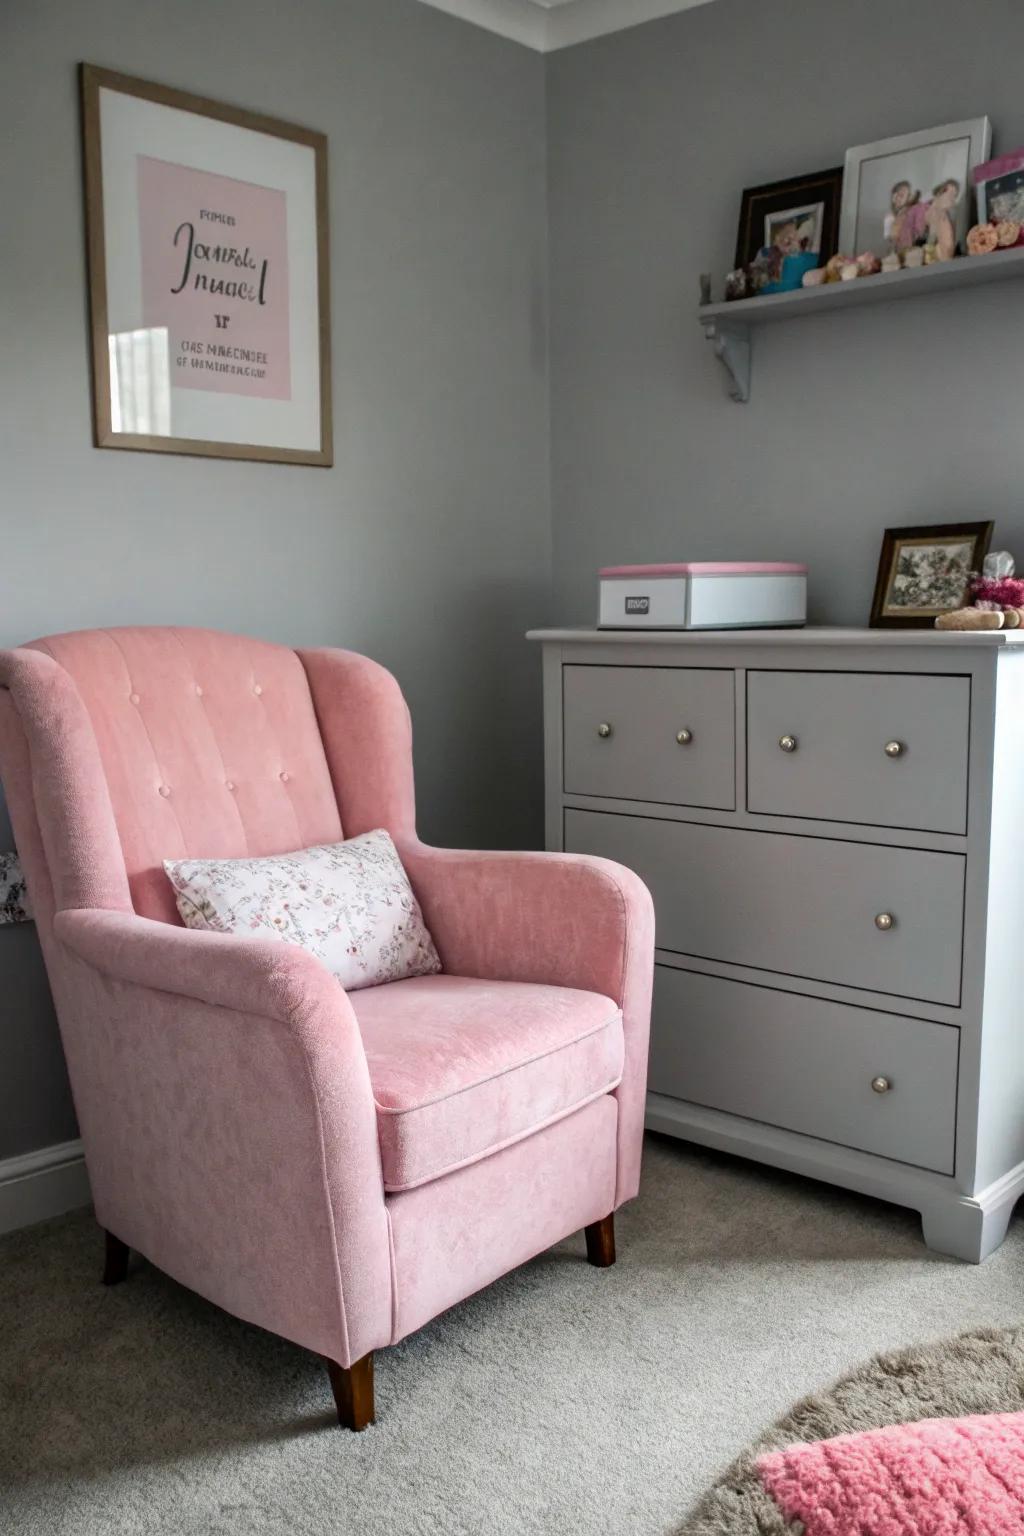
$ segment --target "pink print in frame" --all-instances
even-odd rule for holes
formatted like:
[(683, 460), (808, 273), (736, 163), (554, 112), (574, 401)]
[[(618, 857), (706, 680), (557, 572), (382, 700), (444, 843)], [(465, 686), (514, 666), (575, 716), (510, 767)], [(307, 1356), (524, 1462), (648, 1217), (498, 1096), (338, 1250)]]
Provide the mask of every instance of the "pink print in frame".
[(172, 386), (289, 400), (291, 396), (287, 254), (287, 202), (285, 192), (143, 156), (137, 157), (143, 310), (145, 327), (167, 327)]
[(81, 68), (95, 445), (99, 446), (325, 466), (332, 464), (326, 138), (316, 131), (85, 64)]

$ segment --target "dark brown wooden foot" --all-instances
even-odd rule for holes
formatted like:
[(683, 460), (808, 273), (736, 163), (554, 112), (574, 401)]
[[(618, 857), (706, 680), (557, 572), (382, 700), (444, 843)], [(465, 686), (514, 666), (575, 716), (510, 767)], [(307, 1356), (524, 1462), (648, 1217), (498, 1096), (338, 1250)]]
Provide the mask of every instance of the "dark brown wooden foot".
[(609, 1267), (614, 1265), (616, 1258), (614, 1228), (614, 1212), (601, 1220), (585, 1227), (588, 1262), (597, 1267)]
[(361, 1431), (375, 1422), (373, 1364), (372, 1351), (348, 1368), (343, 1367), (330, 1359), (326, 1361), (340, 1425), (353, 1431)]
[(108, 1287), (126, 1280), (129, 1260), (129, 1247), (109, 1231), (105, 1231), (105, 1262), (102, 1283)]

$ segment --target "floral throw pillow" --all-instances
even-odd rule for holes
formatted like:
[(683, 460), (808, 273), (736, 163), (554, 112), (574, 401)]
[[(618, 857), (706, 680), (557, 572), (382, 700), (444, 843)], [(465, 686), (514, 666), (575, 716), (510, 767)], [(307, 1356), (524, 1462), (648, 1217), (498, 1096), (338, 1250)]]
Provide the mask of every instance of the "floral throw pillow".
[(299, 945), (317, 956), (348, 991), (441, 971), (441, 962), (393, 842), (387, 831), (377, 829), (344, 842), (263, 858), (163, 861), (182, 920), (186, 927), (270, 937)]

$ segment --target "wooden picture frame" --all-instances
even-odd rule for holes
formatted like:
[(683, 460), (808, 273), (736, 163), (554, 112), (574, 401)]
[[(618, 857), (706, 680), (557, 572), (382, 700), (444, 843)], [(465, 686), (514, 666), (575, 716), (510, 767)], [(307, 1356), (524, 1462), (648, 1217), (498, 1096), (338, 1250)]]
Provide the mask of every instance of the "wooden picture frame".
[(753, 263), (760, 250), (770, 243), (767, 238), (766, 220), (791, 210), (821, 208), (818, 232), (818, 265), (824, 265), (838, 249), (838, 232), (844, 167), (840, 166), (743, 190), (734, 264), (735, 268), (745, 268)]
[(333, 465), (327, 141), (323, 133), (84, 63), (80, 67), (94, 435), (97, 447), (322, 466)]
[(931, 628), (937, 616), (968, 604), (970, 574), (981, 572), (994, 527), (993, 521), (983, 521), (885, 529), (870, 619), (872, 628)]

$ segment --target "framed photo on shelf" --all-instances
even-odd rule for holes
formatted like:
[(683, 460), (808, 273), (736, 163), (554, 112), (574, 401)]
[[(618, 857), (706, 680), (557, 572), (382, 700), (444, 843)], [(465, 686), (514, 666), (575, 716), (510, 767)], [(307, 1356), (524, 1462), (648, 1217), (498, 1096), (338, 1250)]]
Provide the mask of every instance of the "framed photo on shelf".
[(852, 256), (871, 251), (880, 258), (892, 251), (902, 253), (913, 247), (934, 244), (940, 259), (950, 259), (963, 244), (971, 218), (971, 191), (973, 171), (988, 158), (991, 136), (989, 118), (981, 117), (851, 148), (846, 152), (838, 247)]
[(741, 269), (750, 266), (762, 251), (774, 249), (779, 252), (779, 261), (790, 255), (816, 255), (815, 265), (823, 265), (838, 249), (838, 227), (843, 168), (839, 167), (743, 190), (734, 266)]
[(325, 466), (333, 463), (332, 447), (326, 137), (318, 132), (85, 64), (81, 73), (95, 442), (96, 446)]
[(1019, 149), (978, 166), (974, 174), (977, 198), (979, 223), (994, 221), (1011, 221), (1024, 225), (1024, 149)]
[(967, 605), (972, 573), (980, 573), (993, 531), (992, 521), (885, 529), (870, 620), (871, 627), (930, 627), (938, 615)]

